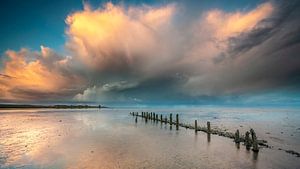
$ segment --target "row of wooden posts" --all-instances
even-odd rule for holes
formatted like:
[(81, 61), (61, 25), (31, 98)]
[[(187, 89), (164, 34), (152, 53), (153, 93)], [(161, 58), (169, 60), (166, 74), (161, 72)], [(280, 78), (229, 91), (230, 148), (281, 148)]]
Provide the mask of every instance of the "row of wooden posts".
[[(144, 118), (146, 123), (150, 120), (167, 124), (169, 123), (171, 128), (172, 125), (176, 125), (176, 130), (179, 130), (179, 126), (183, 127), (187, 129), (194, 129), (196, 133), (199, 131), (207, 132), (205, 133), (209, 134), (209, 138), (211, 134), (216, 134), (221, 136), (228, 137), (234, 139), (234, 142), (238, 144), (243, 141), (247, 149), (250, 149), (252, 145), (252, 149), (255, 153), (259, 151), (258, 143), (257, 139), (256, 134), (252, 128), (249, 133), (249, 131), (245, 132), (245, 136), (240, 136), (239, 131), (238, 129), (234, 134), (232, 133), (226, 132), (219, 130), (213, 130), (211, 129), (211, 125), (209, 121), (207, 121), (206, 127), (199, 127), (196, 119), (193, 126), (188, 124), (180, 123), (179, 120), (179, 116), (180, 115), (176, 114), (176, 119), (177, 120), (173, 121), (172, 113), (169, 114), (169, 121), (167, 115), (163, 116), (161, 113), (160, 115), (154, 112), (141, 112), (141, 115), (137, 112), (130, 112), (130, 114), (136, 117), (135, 120), (136, 124), (137, 123), (138, 119), (138, 117)], [(251, 137), (250, 139), (250, 135), (251, 133)]]

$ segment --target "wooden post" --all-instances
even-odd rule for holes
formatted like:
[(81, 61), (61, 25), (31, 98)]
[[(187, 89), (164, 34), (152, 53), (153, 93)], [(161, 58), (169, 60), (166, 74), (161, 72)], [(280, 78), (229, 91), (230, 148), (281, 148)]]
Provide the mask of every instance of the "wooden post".
[(170, 115), (170, 125), (172, 125), (172, 112)]
[(146, 112), (145, 117), (145, 121), (147, 124), (148, 120), (148, 112)]
[(177, 113), (176, 115), (176, 130), (180, 129), (179, 128), (179, 117)]
[(249, 150), (251, 146), (250, 135), (249, 137), (250, 133), (248, 130), (245, 134), (245, 145), (247, 150)]
[(234, 139), (235, 143), (240, 143), (240, 141), (239, 130), (237, 130), (235, 134), (235, 138)]
[(207, 121), (207, 132), (210, 133), (211, 133), (211, 130), (210, 123), (211, 122)]
[(256, 152), (260, 152), (259, 151), (257, 140), (256, 134), (253, 129), (250, 129), (250, 131), (252, 138), (252, 147), (253, 145), (252, 151)]
[(197, 124), (197, 120), (195, 120), (195, 131), (197, 134), (197, 128), (198, 130)]
[(137, 117), (136, 115), (135, 122), (136, 124), (137, 122)]
[(163, 121), (163, 117), (161, 113), (160, 118), (161, 124)]
[(156, 121), (158, 122), (159, 121), (158, 114), (156, 114)]

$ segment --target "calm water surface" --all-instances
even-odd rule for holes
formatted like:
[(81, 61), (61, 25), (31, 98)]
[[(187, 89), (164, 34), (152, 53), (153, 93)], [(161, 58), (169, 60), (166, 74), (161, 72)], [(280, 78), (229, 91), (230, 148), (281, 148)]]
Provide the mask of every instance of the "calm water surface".
[[(174, 109), (170, 108), (158, 109), (113, 109), (63, 110), (40, 109), (32, 110), (0, 110), (0, 168), (103, 168), (160, 168), (164, 169), (173, 168), (292, 168), (300, 168), (300, 159), (277, 148), (290, 149), (300, 152), (300, 109), (240, 108), (218, 108), (208, 107), (206, 108), (186, 108)], [(233, 132), (238, 128), (242, 132), (254, 128), (259, 138), (267, 140), (273, 149), (264, 148), (257, 154), (246, 150), (244, 146), (237, 147), (230, 139), (213, 135), (209, 138), (206, 133), (199, 132), (197, 134), (192, 130), (182, 128), (178, 131), (169, 129), (169, 125), (149, 122), (145, 124), (140, 118), (136, 124), (133, 117), (129, 115), (129, 111), (152, 111), (165, 114), (171, 112), (180, 114), (180, 120), (191, 124), (196, 118), (200, 125), (205, 125), (206, 121), (211, 121), (213, 127), (223, 128)]]

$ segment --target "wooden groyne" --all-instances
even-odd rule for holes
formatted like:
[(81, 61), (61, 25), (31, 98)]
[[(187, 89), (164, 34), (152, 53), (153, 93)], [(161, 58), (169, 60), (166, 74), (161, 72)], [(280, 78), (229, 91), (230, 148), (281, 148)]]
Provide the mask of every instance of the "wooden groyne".
[(163, 114), (159, 114), (152, 112), (141, 112), (141, 115), (137, 112), (130, 112), (130, 115), (135, 116), (135, 120), (136, 124), (138, 121), (137, 117), (143, 118), (146, 124), (149, 120), (155, 122), (159, 122), (162, 124), (168, 124), (170, 125), (170, 129), (172, 129), (172, 125), (176, 125), (176, 130), (179, 130), (179, 127), (183, 127), (182, 128), (195, 130), (195, 134), (199, 131), (207, 133), (209, 138), (210, 138), (210, 134), (217, 135), (229, 138), (235, 140), (233, 141), (237, 144), (243, 143), (249, 151), (252, 146), (252, 151), (257, 153), (258, 152), (260, 147), (270, 147), (265, 140), (258, 140), (255, 132), (252, 128), (251, 130), (246, 132), (245, 135), (240, 135), (240, 133), (238, 129), (235, 133), (233, 133), (216, 128), (211, 128), (211, 124), (208, 120), (205, 126), (199, 126), (198, 122), (199, 121), (195, 120), (194, 125), (189, 124), (180, 122), (178, 113), (177, 115), (176, 113), (176, 119), (177, 120), (173, 121), (173, 115), (171, 112), (169, 115), (169, 119), (167, 115), (163, 119)]
[[(256, 132), (252, 129), (249, 130), (251, 131), (246, 131), (244, 136), (242, 133), (241, 135), (239, 129), (238, 131), (237, 129), (235, 133), (228, 132), (223, 130), (219, 128), (211, 128), (211, 124), (208, 120), (205, 126), (199, 126), (198, 121), (196, 120), (194, 121), (194, 125), (183, 123), (179, 120), (179, 116), (180, 115), (176, 114), (176, 119), (177, 120), (173, 121), (173, 114), (171, 113), (168, 115), (159, 114), (152, 112), (141, 112), (141, 115), (137, 112), (130, 112), (130, 116), (131, 115), (135, 117), (135, 122), (137, 123), (138, 122), (138, 118), (143, 118), (145, 123), (148, 123), (149, 120), (157, 123), (159, 122), (166, 125), (169, 124), (170, 126), (170, 130), (172, 130), (172, 125), (176, 125), (176, 130), (179, 130), (179, 126), (186, 129), (190, 129), (194, 130), (197, 135), (198, 130), (199, 131), (207, 133), (207, 138), (208, 142), (210, 142), (211, 136), (211, 134), (225, 137), (232, 139), (233, 139), (238, 148), (242, 142), (248, 151), (252, 148), (253, 153), (258, 153), (260, 148), (264, 147), (265, 148), (274, 148), (266, 143), (268, 142), (266, 141), (257, 139)], [(300, 157), (300, 153), (297, 152), (293, 150), (288, 150), (280, 148), (277, 149), (280, 150), (297, 157)]]

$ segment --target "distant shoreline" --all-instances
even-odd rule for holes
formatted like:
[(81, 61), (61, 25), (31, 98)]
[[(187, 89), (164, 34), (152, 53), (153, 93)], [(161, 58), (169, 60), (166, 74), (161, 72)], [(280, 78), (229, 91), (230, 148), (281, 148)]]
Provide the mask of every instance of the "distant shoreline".
[(22, 104), (0, 104), (0, 109), (22, 109), (37, 108), (35, 109), (44, 108), (62, 109), (82, 109), (97, 108), (101, 109), (102, 108), (110, 108), (105, 106), (99, 105), (85, 105), (81, 104), (75, 105), (40, 105)]

